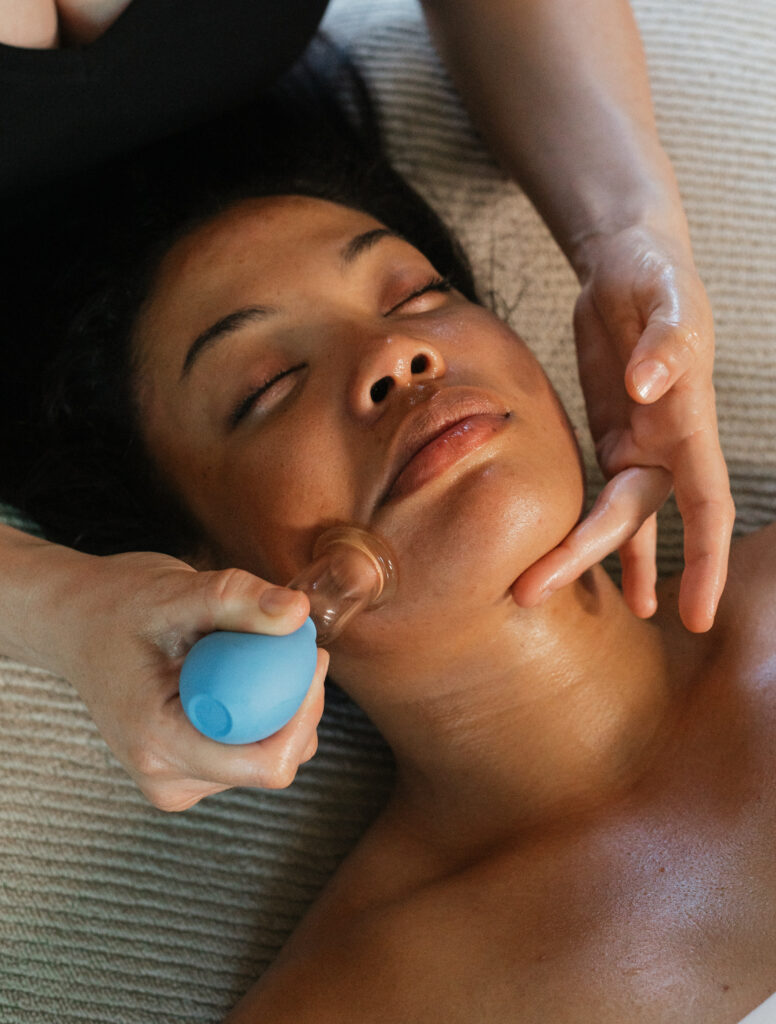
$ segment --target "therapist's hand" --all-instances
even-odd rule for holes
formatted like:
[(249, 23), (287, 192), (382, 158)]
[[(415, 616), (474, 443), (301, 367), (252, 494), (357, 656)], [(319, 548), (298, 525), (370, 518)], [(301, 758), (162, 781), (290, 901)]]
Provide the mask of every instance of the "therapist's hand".
[(618, 548), (623, 568), (623, 593), (635, 614), (649, 617), (656, 608), (655, 579), (656, 512), (673, 486), (684, 527), (684, 566), (679, 597), (679, 612), (686, 628), (699, 633), (711, 627), (725, 581), (734, 513), (727, 472), (719, 442), (712, 379), (713, 357), (713, 320), (708, 300), (688, 247), (668, 233), (640, 226), (586, 240), (580, 295), (575, 308), (575, 332), (581, 381), (599, 463), (610, 482), (587, 517), (559, 547), (524, 572), (512, 590), (518, 604), (530, 606), (575, 578), (610, 552)]
[(178, 695), (179, 672), (185, 654), (200, 636), (218, 629), (283, 635), (299, 628), (310, 610), (306, 595), (274, 586), (240, 569), (200, 573), (181, 561), (160, 554), (134, 553), (100, 558), (79, 557), (78, 575), (57, 592), (60, 662), (57, 666), (79, 691), (106, 742), (152, 804), (166, 811), (184, 810), (208, 795), (235, 786), (278, 788), (290, 785), (300, 764), (312, 757), (317, 747), (317, 728), (323, 709), (323, 686), (329, 654), (319, 650), (315, 678), (300, 710), (282, 730), (261, 742), (245, 745), (223, 745), (201, 735), (187, 720)]

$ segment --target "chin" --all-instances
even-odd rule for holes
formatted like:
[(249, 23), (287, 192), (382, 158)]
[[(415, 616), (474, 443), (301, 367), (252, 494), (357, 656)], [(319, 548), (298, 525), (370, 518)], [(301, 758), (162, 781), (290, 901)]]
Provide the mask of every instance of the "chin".
[(398, 620), (424, 622), (428, 628), (440, 619), (466, 621), (479, 609), (488, 609), (504, 599), (517, 576), (562, 541), (579, 520), (584, 498), (582, 478), (575, 450), (570, 448), (570, 457), (540, 476), (539, 483), (530, 485), (525, 470), (504, 460), (493, 460), (464, 473), (444, 486), (433, 486), (412, 496), (380, 524), (380, 530), (396, 554), (400, 585), (391, 607), (384, 608), (383, 621)]

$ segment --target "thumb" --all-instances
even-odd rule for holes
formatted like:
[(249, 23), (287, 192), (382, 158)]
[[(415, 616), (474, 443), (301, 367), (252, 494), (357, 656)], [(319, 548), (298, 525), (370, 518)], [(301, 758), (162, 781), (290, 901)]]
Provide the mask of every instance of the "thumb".
[(284, 635), (299, 628), (309, 613), (309, 600), (303, 592), (276, 586), (249, 572), (238, 568), (214, 571), (197, 572), (175, 604), (170, 623), (193, 637), (218, 630)]
[(697, 362), (701, 340), (696, 332), (688, 325), (659, 319), (650, 321), (633, 351), (625, 371), (625, 384), (631, 399), (642, 404), (650, 404), (665, 395)]

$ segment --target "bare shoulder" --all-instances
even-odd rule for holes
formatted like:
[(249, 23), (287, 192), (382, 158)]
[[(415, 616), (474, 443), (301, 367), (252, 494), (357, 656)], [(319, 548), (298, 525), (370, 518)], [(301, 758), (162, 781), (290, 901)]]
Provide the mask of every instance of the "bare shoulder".
[(388, 952), (395, 945), (397, 920), (403, 920), (402, 907), (435, 871), (425, 851), (416, 847), (412, 838), (401, 832), (388, 814), (382, 816), (343, 864), (272, 965), (229, 1015), (225, 1024), (343, 1024), (389, 1023), (401, 1002), (397, 997), (397, 959)]
[(768, 639), (773, 637), (776, 624), (776, 522), (764, 528), (735, 540), (731, 548), (728, 579), (720, 608), (721, 622), (731, 625), (751, 636), (761, 636)]
[(748, 707), (758, 709), (754, 719), (759, 723), (764, 755), (772, 766), (775, 747), (773, 741), (776, 731), (776, 523), (736, 540), (731, 547), (728, 579), (722, 598), (714, 627), (708, 634), (697, 638), (707, 655), (706, 663), (717, 677), (723, 679), (730, 692), (735, 691)]
[(398, 1001), (397, 988), (402, 982), (394, 948), (386, 941), (385, 932), (368, 914), (362, 918), (334, 921), (316, 938), (311, 932), (304, 941), (295, 936), (281, 957), (249, 991), (226, 1019), (225, 1024), (394, 1024), (400, 1024), (401, 1018), (395, 1016)]

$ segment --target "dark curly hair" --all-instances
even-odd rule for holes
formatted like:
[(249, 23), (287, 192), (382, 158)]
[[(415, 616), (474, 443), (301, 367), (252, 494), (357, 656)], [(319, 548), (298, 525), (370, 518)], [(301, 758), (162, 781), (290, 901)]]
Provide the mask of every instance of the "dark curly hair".
[(270, 93), (214, 121), (157, 143), (118, 164), (108, 165), (61, 190), (57, 197), (19, 211), (8, 231), (15, 258), (15, 276), (3, 303), (4, 346), (14, 353), (14, 372), (5, 374), (0, 399), (4, 418), (2, 499), (22, 510), (53, 540), (99, 555), (129, 550), (154, 550), (184, 557), (197, 547), (197, 528), (158, 473), (141, 440), (133, 396), (132, 332), (141, 306), (150, 289), (162, 257), (180, 237), (243, 198), (293, 193), (330, 200), (368, 213), (409, 239), (467, 298), (477, 299), (471, 273), (463, 252), (434, 211), (391, 167), (382, 150), (373, 108), (359, 74), (331, 44), (320, 38), (297, 67)]

